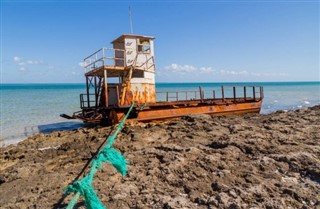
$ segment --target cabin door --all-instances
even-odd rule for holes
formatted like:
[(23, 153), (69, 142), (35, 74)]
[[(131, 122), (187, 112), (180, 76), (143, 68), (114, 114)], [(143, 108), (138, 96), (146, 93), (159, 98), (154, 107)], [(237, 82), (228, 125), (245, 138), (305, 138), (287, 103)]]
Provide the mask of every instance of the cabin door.
[(111, 106), (118, 106), (119, 104), (119, 99), (120, 85), (116, 84), (110, 84), (112, 85), (108, 85), (108, 105)]

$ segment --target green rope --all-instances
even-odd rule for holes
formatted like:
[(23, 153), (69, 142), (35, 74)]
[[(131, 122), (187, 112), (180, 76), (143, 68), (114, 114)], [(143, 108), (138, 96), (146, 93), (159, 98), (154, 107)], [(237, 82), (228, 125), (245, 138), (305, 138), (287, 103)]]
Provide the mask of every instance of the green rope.
[(76, 181), (69, 185), (64, 189), (65, 194), (77, 193), (75, 195), (69, 203), (66, 209), (73, 209), (74, 205), (76, 204), (77, 200), (80, 196), (84, 196), (84, 201), (86, 208), (91, 209), (106, 209), (98, 197), (93, 187), (92, 186), (92, 182), (95, 174), (102, 166), (102, 162), (109, 162), (115, 167), (117, 171), (123, 175), (126, 175), (127, 171), (127, 165), (128, 163), (121, 153), (111, 147), (113, 144), (117, 135), (121, 130), (124, 125), (125, 121), (129, 115), (133, 108), (134, 103), (130, 106), (129, 110), (125, 116), (122, 121), (118, 126), (116, 131), (108, 138), (108, 142), (106, 146), (102, 149), (99, 152), (95, 158), (92, 162), (90, 170), (88, 174), (80, 180)]
[(138, 105), (137, 105), (140, 111), (142, 111), (147, 105), (145, 102), (144, 104), (140, 106)]

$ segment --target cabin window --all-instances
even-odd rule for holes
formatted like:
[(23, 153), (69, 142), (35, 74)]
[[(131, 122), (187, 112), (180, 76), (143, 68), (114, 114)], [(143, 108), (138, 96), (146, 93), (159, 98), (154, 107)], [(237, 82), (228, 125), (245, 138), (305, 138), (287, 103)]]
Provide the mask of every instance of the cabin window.
[(137, 71), (133, 71), (132, 74), (132, 78), (144, 78), (144, 71), (139, 71), (141, 70)]
[(146, 39), (138, 39), (138, 53), (150, 53), (150, 41)]

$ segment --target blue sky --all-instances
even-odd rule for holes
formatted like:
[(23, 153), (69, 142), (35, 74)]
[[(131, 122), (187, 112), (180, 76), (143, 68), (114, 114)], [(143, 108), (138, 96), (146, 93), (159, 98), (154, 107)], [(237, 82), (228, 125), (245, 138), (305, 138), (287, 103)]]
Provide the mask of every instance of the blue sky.
[(111, 47), (110, 42), (122, 34), (130, 32), (128, 12), (128, 6), (131, 5), (133, 20), (133, 33), (138, 34), (155, 36), (155, 55), (157, 71), (156, 82), (195, 82), (270, 81), (320, 81), (319, 64), (319, 1), (111, 1), (29, 1), (1, 0), (1, 83), (84, 83), (83, 69), (80, 64), (84, 57), (104, 46)]

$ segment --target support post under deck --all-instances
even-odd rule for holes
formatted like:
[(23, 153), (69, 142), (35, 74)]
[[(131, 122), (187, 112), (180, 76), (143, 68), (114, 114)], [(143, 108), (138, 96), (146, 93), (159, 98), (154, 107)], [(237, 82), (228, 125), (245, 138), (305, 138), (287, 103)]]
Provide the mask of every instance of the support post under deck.
[(98, 101), (96, 100), (98, 100), (97, 87), (96, 77), (98, 76), (94, 75), (94, 83), (95, 97), (95, 106), (97, 109), (98, 103)]
[(104, 90), (105, 88), (104, 94), (105, 92), (105, 106), (108, 107), (108, 94), (107, 79), (107, 70), (104, 70), (104, 88), (105, 86)]
[(87, 98), (87, 105), (90, 109), (90, 99), (89, 90), (90, 86), (89, 85), (88, 78), (86, 75), (86, 84)]

